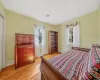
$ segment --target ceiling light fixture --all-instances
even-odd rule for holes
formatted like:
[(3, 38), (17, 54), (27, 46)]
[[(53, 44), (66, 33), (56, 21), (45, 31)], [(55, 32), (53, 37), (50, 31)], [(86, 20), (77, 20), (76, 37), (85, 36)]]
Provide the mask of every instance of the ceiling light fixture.
[(47, 19), (49, 17), (51, 16), (48, 14), (46, 14)]

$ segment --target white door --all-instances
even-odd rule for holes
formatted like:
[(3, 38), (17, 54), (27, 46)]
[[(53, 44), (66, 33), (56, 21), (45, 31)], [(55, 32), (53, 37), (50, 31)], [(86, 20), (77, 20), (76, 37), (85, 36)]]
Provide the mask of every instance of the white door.
[(4, 29), (3, 25), (4, 25), (3, 21), (3, 17), (1, 15), (0, 17), (0, 71), (3, 67), (3, 27)]

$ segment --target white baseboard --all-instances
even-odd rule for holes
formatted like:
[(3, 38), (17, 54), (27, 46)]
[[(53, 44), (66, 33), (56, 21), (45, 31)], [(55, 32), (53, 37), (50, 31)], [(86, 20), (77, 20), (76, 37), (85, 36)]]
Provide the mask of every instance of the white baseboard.
[(13, 65), (14, 64), (14, 60), (10, 60), (12, 61), (8, 61), (6, 65), (7, 66)]

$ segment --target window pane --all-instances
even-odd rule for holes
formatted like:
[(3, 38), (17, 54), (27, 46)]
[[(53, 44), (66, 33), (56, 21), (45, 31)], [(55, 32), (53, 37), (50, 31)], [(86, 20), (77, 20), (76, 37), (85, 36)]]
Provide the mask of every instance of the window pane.
[(70, 28), (69, 31), (69, 42), (71, 42), (72, 44), (73, 40), (73, 28)]

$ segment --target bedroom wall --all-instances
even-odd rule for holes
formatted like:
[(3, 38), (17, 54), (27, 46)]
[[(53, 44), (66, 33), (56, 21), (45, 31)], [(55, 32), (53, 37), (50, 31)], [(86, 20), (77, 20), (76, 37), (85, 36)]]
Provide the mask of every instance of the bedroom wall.
[(79, 22), (80, 26), (80, 46), (86, 48), (90, 48), (93, 43), (98, 43), (98, 11), (99, 10), (95, 11), (80, 17), (72, 20), (64, 23), (60, 25), (58, 25), (60, 28), (59, 34), (61, 35), (59, 35), (60, 39), (60, 50), (63, 51), (65, 45), (65, 41), (63, 40), (65, 40), (64, 36), (65, 38), (64, 33), (65, 27), (67, 24), (76, 23), (74, 22)]
[(12, 60), (13, 63), (14, 57), (14, 53), (15, 39), (15, 33), (21, 33), (25, 34), (23, 33), (28, 34), (34, 34), (34, 24), (43, 25), (46, 27), (46, 39), (47, 47), (46, 45), (47, 49), (47, 53), (48, 51), (48, 31), (52, 30), (53, 31), (58, 31), (58, 28), (53, 26), (54, 25), (52, 25), (38, 21), (34, 19), (27, 17), (21, 15), (7, 10), (5, 11), (6, 13), (6, 20), (7, 18), (6, 26), (7, 24), (6, 29), (6, 48), (7, 60), (9, 64)]
[(99, 45), (100, 43), (100, 9), (99, 7), (98, 16), (99, 16), (98, 19), (99, 27), (98, 25), (99, 29)]

